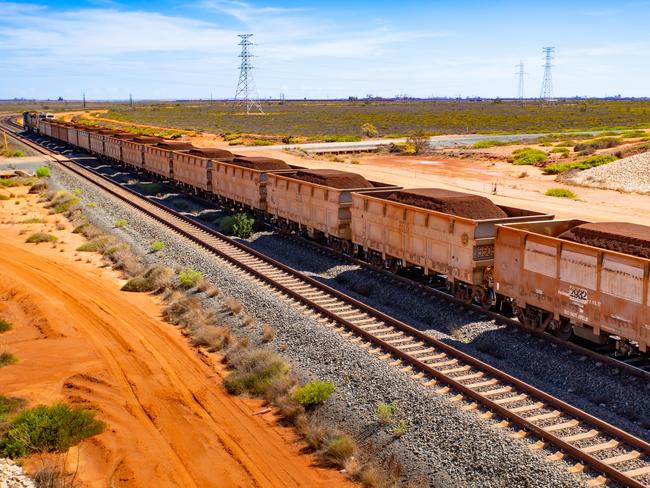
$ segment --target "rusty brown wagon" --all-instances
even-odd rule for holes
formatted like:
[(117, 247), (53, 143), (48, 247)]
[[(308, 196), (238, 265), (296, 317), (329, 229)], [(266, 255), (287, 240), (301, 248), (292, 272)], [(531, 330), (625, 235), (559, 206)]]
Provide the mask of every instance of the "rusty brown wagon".
[(352, 193), (382, 189), (396, 189), (397, 187), (385, 183), (369, 181), (355, 173), (332, 170), (298, 170), (287, 174), (268, 173), (267, 192), (267, 212), (282, 230), (303, 233), (313, 239), (325, 242), (337, 251), (348, 253), (351, 251)]
[(177, 151), (172, 153), (172, 164), (173, 178), (177, 184), (190, 190), (195, 193), (207, 194), (213, 197), (214, 185), (213, 187), (215, 165), (222, 161), (233, 161), (234, 155), (226, 150), (214, 148), (199, 148), (193, 147), (185, 151)]
[(144, 145), (152, 145), (162, 141), (162, 139), (157, 137), (143, 136), (138, 136), (131, 139), (126, 139), (122, 140), (121, 148), (122, 152), (122, 162), (127, 165), (140, 169), (142, 169), (144, 162)]
[(156, 144), (144, 146), (143, 161), (143, 166), (144, 170), (169, 180), (172, 176), (172, 161), (174, 152), (179, 151), (184, 151), (194, 148), (190, 142), (164, 140)]
[(253, 157), (237, 156), (231, 161), (219, 161), (214, 163), (212, 174), (212, 187), (219, 200), (224, 201), (239, 208), (250, 210), (255, 214), (262, 213), (267, 210), (267, 189), (268, 173), (283, 174), (289, 173), (295, 170), (283, 161), (279, 159), (263, 157)]
[(109, 159), (118, 162), (122, 162), (122, 142), (125, 140), (133, 140), (136, 136), (130, 133), (116, 132), (116, 133), (104, 135), (104, 156)]
[[(417, 267), (426, 275), (433, 275), (443, 280), (456, 297), (468, 303), (474, 301), (488, 308), (496, 302), (492, 290), (492, 269), (494, 262), (494, 247), (495, 225), (500, 223), (539, 220), (550, 220), (554, 216), (522, 209), (495, 205), (488, 199), (464, 193), (435, 189), (417, 189), (398, 192), (406, 196), (400, 199), (396, 192), (353, 192), (352, 197), (352, 232), (351, 239), (358, 254), (376, 266), (383, 266), (394, 271), (400, 268)], [(442, 208), (444, 212), (425, 207), (432, 195), (444, 205), (433, 208)]]
[(588, 223), (580, 220), (562, 220), (558, 221), (501, 225), (497, 227), (494, 282), (496, 293), (510, 301), (520, 320), (528, 326), (541, 330), (550, 330), (566, 340), (572, 333), (597, 343), (605, 343), (614, 338), (620, 351), (627, 352), (636, 349), (647, 353), (650, 342), (650, 294), (649, 279), (650, 259), (560, 238)]

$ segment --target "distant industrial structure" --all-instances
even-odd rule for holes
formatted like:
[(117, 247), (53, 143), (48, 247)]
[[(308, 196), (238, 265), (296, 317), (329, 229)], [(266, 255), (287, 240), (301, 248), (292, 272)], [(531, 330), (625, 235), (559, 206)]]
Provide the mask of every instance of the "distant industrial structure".
[(254, 56), (251, 51), (253, 44), (250, 39), (254, 34), (240, 34), (241, 42), (238, 44), (242, 47), (239, 56), (241, 59), (239, 79), (234, 100), (234, 107), (244, 106), (247, 114), (258, 109), (260, 113), (264, 113), (260, 104), (257, 98), (257, 91), (255, 87), (252, 71), (254, 67), (251, 60)]
[(523, 61), (519, 61), (521, 62), (515, 66), (519, 69), (516, 73), (518, 76), (518, 99), (522, 101), (525, 97), (524, 82), (524, 78), (526, 74), (524, 70), (524, 65)]
[(545, 63), (544, 66), (544, 75), (540, 95), (540, 99), (545, 100), (553, 100), (553, 92), (552, 75), (551, 70), (553, 65), (552, 64), (553, 55), (556, 47), (544, 47), (543, 50)]

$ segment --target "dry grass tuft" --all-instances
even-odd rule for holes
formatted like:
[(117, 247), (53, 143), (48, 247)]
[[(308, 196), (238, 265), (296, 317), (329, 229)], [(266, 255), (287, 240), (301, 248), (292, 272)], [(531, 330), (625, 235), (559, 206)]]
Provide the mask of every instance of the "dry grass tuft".
[(350, 436), (346, 434), (340, 434), (329, 438), (316, 453), (316, 457), (320, 464), (324, 466), (331, 467), (343, 468), (346, 462), (357, 453), (358, 447), (356, 441)]
[(242, 306), (240, 302), (232, 296), (229, 296), (225, 298), (224, 303), (227, 308), (235, 315), (239, 314), (242, 310)]
[(224, 350), (234, 344), (235, 339), (230, 330), (224, 327), (202, 326), (193, 330), (192, 345), (199, 347), (206, 347), (211, 352)]
[(264, 343), (268, 343), (274, 340), (276, 336), (276, 332), (274, 328), (268, 324), (263, 325), (262, 334), (262, 340)]
[(160, 266), (152, 266), (146, 270), (143, 274), (132, 278), (122, 287), (122, 291), (133, 292), (154, 292), (169, 286), (171, 275), (171, 269)]

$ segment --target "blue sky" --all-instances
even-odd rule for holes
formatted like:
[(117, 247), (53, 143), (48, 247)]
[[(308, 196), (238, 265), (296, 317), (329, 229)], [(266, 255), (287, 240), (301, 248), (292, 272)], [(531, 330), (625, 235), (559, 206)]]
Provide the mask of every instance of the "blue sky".
[(530, 98), (539, 95), (543, 71), (541, 47), (556, 46), (553, 76), (555, 96), (650, 96), (650, 37), (647, 26), (650, 0), (535, 2), (493, 1), (393, 1), (197, 0), (188, 2), (107, 0), (31, 2), (0, 2), (0, 98), (80, 98), (84, 90), (89, 99), (126, 99), (131, 92), (135, 99), (233, 97), (238, 75), (238, 33), (254, 33), (256, 86), (261, 97), (326, 98), (377, 95), (514, 97), (517, 93), (516, 64), (522, 59), (527, 73), (525, 92)]

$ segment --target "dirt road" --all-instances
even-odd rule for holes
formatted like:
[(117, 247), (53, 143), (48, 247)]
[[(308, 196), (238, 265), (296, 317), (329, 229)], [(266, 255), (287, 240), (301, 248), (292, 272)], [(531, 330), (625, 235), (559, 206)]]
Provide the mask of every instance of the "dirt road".
[[(0, 369), (0, 394), (24, 396), (32, 405), (63, 400), (99, 411), (97, 416), (108, 424), (105, 432), (79, 445), (79, 469), (77, 477), (85, 486), (280, 487), (350, 486), (338, 472), (312, 467), (312, 458), (301, 453), (292, 431), (277, 426), (272, 415), (251, 415), (262, 407), (259, 401), (230, 397), (221, 386), (223, 371), (215, 358), (200, 355), (189, 347), (177, 329), (159, 320), (160, 308), (148, 295), (120, 292), (118, 283), (111, 271), (99, 270), (95, 264), (74, 258), (78, 235), (66, 234), (70, 230), (55, 231), (66, 243), (53, 248), (51, 244), (28, 245), (18, 231), (28, 225), (6, 223), (12, 220), (22, 221), (25, 210), (35, 213), (34, 204), (0, 202), (3, 214), (0, 226), (0, 313), (14, 324), (13, 330), (0, 336), (0, 350), (7, 347), (18, 357), (19, 363)], [(77, 452), (67, 457), (76, 463)], [(38, 467), (35, 459), (27, 466)], [(52, 223), (40, 224), (48, 229)]]

